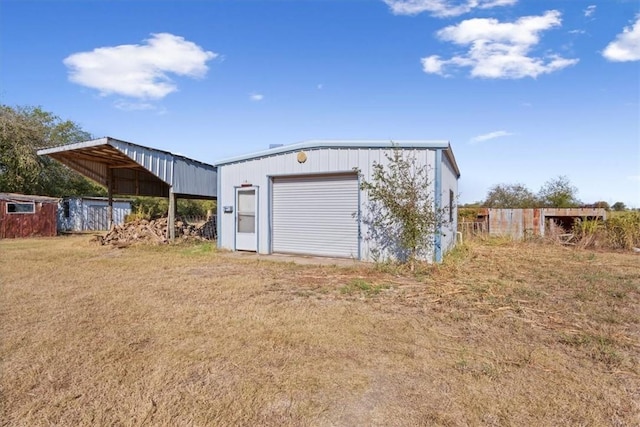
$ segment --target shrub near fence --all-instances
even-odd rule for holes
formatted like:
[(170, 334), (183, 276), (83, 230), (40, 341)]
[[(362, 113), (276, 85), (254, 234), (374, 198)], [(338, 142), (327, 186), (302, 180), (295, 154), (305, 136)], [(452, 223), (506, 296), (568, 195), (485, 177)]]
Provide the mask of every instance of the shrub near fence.
[[(168, 199), (159, 197), (135, 197), (132, 208), (133, 214), (132, 218), (137, 219), (145, 219), (150, 220), (166, 216), (168, 209)], [(176, 214), (184, 218), (189, 218), (204, 217), (203, 221), (206, 221), (208, 214), (211, 213), (215, 214), (216, 208), (216, 201), (205, 200), (178, 199), (177, 204), (177, 209)]]

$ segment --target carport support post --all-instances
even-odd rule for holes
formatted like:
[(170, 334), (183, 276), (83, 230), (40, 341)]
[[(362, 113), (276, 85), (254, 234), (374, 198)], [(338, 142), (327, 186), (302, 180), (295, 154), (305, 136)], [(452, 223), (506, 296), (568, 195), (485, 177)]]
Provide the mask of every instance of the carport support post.
[(171, 186), (169, 190), (168, 217), (168, 237), (171, 241), (175, 241), (175, 225), (176, 203), (176, 197)]
[(113, 225), (113, 169), (109, 168), (108, 167), (107, 178), (108, 204), (107, 211), (108, 229), (111, 230)]

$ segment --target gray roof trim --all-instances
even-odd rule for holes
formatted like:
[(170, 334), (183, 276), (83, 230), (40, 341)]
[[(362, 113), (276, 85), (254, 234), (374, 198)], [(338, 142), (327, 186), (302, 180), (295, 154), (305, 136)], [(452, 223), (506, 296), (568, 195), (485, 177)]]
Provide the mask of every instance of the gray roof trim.
[[(257, 159), (279, 154), (293, 152), (301, 150), (324, 149), (364, 149), (368, 148), (375, 149), (390, 149), (394, 147), (410, 149), (450, 149), (449, 141), (440, 140), (406, 140), (402, 141), (386, 140), (311, 140), (287, 145), (285, 145), (262, 151), (234, 157), (222, 160), (213, 164), (216, 166), (220, 166), (228, 164)], [(455, 165), (455, 161), (451, 162)]]
[(449, 146), (444, 152), (445, 155), (451, 164), (455, 171), (458, 179), (459, 177), (460, 179), (461, 174), (454, 155), (451, 147), (449, 144)]
[(52, 147), (38, 150), (37, 153), (39, 155), (45, 155), (53, 153), (61, 152), (66, 151), (97, 146), (102, 145), (107, 145), (110, 138), (106, 137), (103, 138), (87, 141), (69, 144)]

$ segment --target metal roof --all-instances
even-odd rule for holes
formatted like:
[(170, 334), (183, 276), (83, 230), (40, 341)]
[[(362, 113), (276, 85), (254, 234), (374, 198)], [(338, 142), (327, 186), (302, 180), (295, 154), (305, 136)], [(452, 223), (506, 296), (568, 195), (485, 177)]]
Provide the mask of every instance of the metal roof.
[(11, 202), (31, 202), (52, 203), (56, 203), (60, 200), (57, 198), (45, 196), (32, 195), (28, 195), (16, 193), (0, 193), (0, 200)]
[[(109, 199), (108, 197), (94, 196), (69, 196), (61, 198), (64, 200), (72, 200), (93, 201), (108, 201)], [(136, 199), (128, 198), (112, 198), (113, 203), (114, 202), (132, 202)]]
[(281, 154), (303, 150), (326, 149), (390, 149), (394, 148), (411, 149), (443, 149), (459, 177), (460, 173), (451, 149), (449, 141), (443, 140), (366, 140), (310, 140), (288, 145), (284, 145), (257, 152), (225, 159), (215, 163), (215, 166), (219, 166), (267, 157), (274, 155)]
[(170, 187), (175, 194), (194, 197), (212, 198), (217, 196), (217, 167), (166, 151), (155, 149), (108, 137), (99, 139), (38, 150), (37, 155), (47, 155), (59, 161), (74, 170), (106, 187), (110, 176), (112, 177), (112, 189), (114, 194), (150, 196), (168, 196)]

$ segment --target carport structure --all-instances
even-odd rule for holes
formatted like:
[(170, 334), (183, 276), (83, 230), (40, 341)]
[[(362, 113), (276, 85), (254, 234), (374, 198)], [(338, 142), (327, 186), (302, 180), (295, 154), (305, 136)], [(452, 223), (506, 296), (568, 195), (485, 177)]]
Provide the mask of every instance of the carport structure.
[[(175, 224), (176, 204), (177, 198), (202, 199), (217, 199), (217, 170), (215, 166), (165, 151), (154, 149), (108, 137), (38, 150), (37, 155), (47, 155), (94, 181), (106, 187), (108, 192), (108, 207), (109, 227), (113, 220), (113, 195), (168, 197), (169, 201), (168, 218), (170, 224)], [(169, 226), (169, 239), (175, 239), (175, 227)]]

